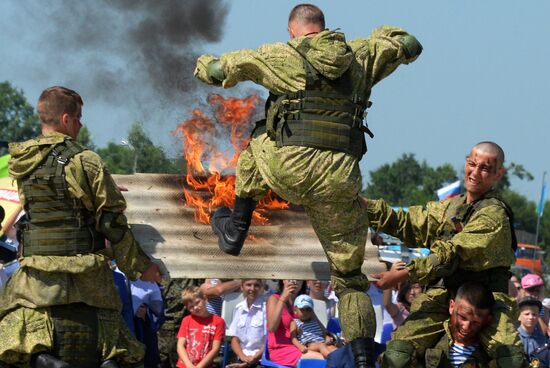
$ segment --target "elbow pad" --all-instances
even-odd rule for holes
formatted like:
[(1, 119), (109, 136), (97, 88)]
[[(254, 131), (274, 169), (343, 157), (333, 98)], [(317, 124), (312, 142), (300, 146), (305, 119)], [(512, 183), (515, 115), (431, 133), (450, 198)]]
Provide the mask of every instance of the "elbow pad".
[(107, 212), (103, 212), (98, 227), (98, 231), (104, 235), (113, 245), (120, 242), (123, 238), (125, 234), (128, 230), (128, 226), (126, 217), (121, 213)]
[(225, 78), (223, 67), (220, 60), (213, 60), (208, 63), (207, 68), (207, 76), (211, 79), (213, 84), (216, 85), (221, 85), (222, 83)]
[(400, 38), (399, 41), (402, 45), (407, 59), (411, 59), (416, 57), (420, 55), (423, 49), (422, 45), (420, 43), (414, 36), (410, 35), (405, 35)]

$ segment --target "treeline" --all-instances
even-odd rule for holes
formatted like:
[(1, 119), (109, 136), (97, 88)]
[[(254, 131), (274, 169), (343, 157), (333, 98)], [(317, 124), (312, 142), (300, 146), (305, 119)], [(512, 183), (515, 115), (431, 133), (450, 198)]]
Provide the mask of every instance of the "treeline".
[[(418, 162), (413, 153), (406, 153), (394, 162), (386, 164), (370, 172), (370, 179), (363, 194), (370, 198), (383, 198), (394, 206), (406, 206), (422, 204), (436, 199), (436, 190), (446, 184), (462, 178), (462, 173), (457, 173), (449, 163), (433, 168), (425, 162)], [(169, 158), (161, 147), (154, 145), (140, 123), (134, 123), (129, 130), (126, 143), (112, 142), (101, 148), (96, 147), (87, 128), (83, 127), (79, 136), (79, 141), (89, 148), (93, 149), (104, 159), (110, 172), (115, 174), (148, 173), (185, 173), (185, 162), (182, 157)], [(21, 141), (37, 136), (40, 130), (40, 124), (32, 106), (28, 102), (23, 92), (15, 88), (8, 82), (2, 82), (0, 86), (0, 126), (2, 130), (1, 141)], [(533, 180), (532, 175), (521, 165), (512, 163), (507, 166), (507, 173), (498, 187), (504, 198), (514, 211), (516, 229), (531, 233), (535, 233), (537, 220), (536, 203), (511, 189), (510, 178), (515, 177), (524, 180)], [(550, 209), (546, 201), (547, 209), (541, 219), (539, 240), (542, 246), (550, 244)], [(5, 148), (0, 147), (0, 156), (8, 153)]]
[[(89, 129), (84, 125), (81, 130), (78, 138), (79, 142), (98, 153), (106, 163), (110, 172), (114, 174), (131, 174), (135, 172), (146, 173), (180, 173), (185, 172), (185, 162), (183, 157), (169, 158), (162, 147), (155, 145), (139, 122), (135, 122), (131, 127), (124, 142), (109, 142), (106, 147), (97, 148), (94, 143)], [(22, 90), (15, 88), (7, 81), (0, 84), (0, 127), (2, 127), (0, 141), (14, 142), (29, 139), (40, 134), (40, 125), (34, 109), (27, 100)], [(7, 154), (7, 149), (0, 146), (0, 156)]]

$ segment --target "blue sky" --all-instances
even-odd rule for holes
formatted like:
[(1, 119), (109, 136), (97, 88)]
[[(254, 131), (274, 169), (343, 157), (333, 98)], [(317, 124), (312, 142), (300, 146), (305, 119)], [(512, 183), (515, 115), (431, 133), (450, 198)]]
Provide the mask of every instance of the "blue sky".
[[(369, 151), (360, 164), (366, 179), (369, 172), (409, 151), (432, 165), (449, 163), (459, 170), (466, 154), (473, 144), (483, 140), (493, 140), (502, 145), (509, 161), (524, 165), (536, 178), (531, 182), (513, 181), (513, 188), (533, 200), (538, 201), (542, 171), (550, 171), (549, 127), (550, 49), (548, 45), (550, 1), (488, 1), (396, 0), (392, 1), (315, 1), (324, 10), (328, 28), (340, 28), (350, 38), (367, 37), (374, 27), (386, 24), (400, 26), (416, 36), (424, 45), (424, 53), (414, 64), (403, 66), (373, 89), (369, 125), (376, 138), (369, 142)], [(154, 140), (174, 154), (181, 148), (170, 136), (170, 131), (189, 115), (190, 108), (203, 102), (207, 93), (219, 91), (214, 88), (204, 88), (182, 95), (181, 100), (148, 104), (142, 102), (156, 99), (154, 95), (140, 96), (133, 85), (119, 101), (91, 91), (87, 68), (103, 62), (114, 78), (125, 69), (125, 58), (115, 57), (117, 50), (85, 48), (87, 38), (80, 35), (81, 48), (64, 44), (63, 32), (66, 28), (76, 33), (109, 33), (72, 16), (61, 17), (36, 0), (23, 1), (5, 0), (0, 3), (0, 80), (8, 80), (23, 90), (33, 105), (42, 89), (54, 84), (63, 84), (82, 92), (85, 101), (84, 118), (98, 144), (124, 139), (126, 130), (134, 120), (144, 121)], [(298, 1), (282, 1), (236, 0), (227, 3), (228, 11), (217, 41), (211, 42), (214, 37), (199, 39), (192, 46), (193, 53), (218, 53), (241, 48), (255, 48), (264, 43), (287, 41), (286, 20), (289, 11)], [(249, 83), (227, 93), (243, 96), (255, 87)], [(89, 27), (71, 28), (71, 24), (80, 21)], [(96, 11), (107, 5), (97, 0)], [(117, 14), (113, 13), (113, 27), (117, 27)], [(43, 36), (45, 26), (52, 33)]]

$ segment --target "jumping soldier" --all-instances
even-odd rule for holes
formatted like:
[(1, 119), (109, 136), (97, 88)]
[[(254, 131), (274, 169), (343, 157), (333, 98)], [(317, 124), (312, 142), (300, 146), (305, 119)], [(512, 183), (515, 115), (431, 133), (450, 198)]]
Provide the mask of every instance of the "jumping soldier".
[(340, 299), (340, 317), (345, 337), (351, 342), (358, 367), (373, 367), (375, 322), (374, 313), (370, 300), (365, 293), (370, 283), (361, 271), (368, 228), (368, 218), (358, 199), (362, 184), (358, 162), (366, 152), (365, 132), (370, 132), (363, 122), (372, 87), (393, 72), (397, 67), (414, 61), (422, 51), (421, 43), (400, 28), (385, 26), (375, 29), (369, 38), (346, 41), (343, 33), (325, 29), (324, 14), (316, 5), (300, 4), (293, 8), (288, 19), (289, 42), (263, 45), (256, 50), (241, 50), (225, 53), (219, 58), (205, 54), (198, 59), (195, 76), (207, 84), (230, 88), (242, 81), (251, 81), (266, 88), (270, 93), (266, 105), (266, 119), (258, 122), (250, 144), (240, 155), (237, 167), (235, 209), (221, 208), (212, 217), (212, 226), (219, 238), (220, 249), (229, 254), (238, 255), (242, 248), (256, 203), (269, 189), (290, 202), (303, 205), (311, 220), (312, 225), (327, 255), (331, 270), (333, 285)]

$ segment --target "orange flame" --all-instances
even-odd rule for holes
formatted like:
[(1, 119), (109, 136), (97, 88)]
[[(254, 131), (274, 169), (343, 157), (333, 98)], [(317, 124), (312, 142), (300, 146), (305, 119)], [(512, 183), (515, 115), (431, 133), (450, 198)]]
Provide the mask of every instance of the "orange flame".
[[(232, 208), (234, 204), (235, 188), (235, 176), (228, 173), (234, 173), (240, 152), (248, 145), (253, 124), (252, 118), (260, 102), (258, 95), (252, 95), (245, 98), (228, 98), (215, 94), (210, 94), (207, 99), (213, 114), (213, 119), (197, 108), (193, 110), (190, 118), (177, 126), (173, 134), (179, 135), (183, 143), (183, 152), (187, 165), (186, 183), (190, 189), (184, 188), (185, 201), (188, 206), (195, 208), (195, 221), (206, 224), (210, 223), (210, 214), (213, 208), (224, 206)], [(259, 202), (251, 220), (255, 224), (266, 224), (269, 220), (263, 215), (267, 209), (285, 209), (289, 207), (288, 202), (279, 199), (270, 190), (265, 198)], [(222, 149), (228, 143), (222, 138), (229, 138), (230, 147)]]

